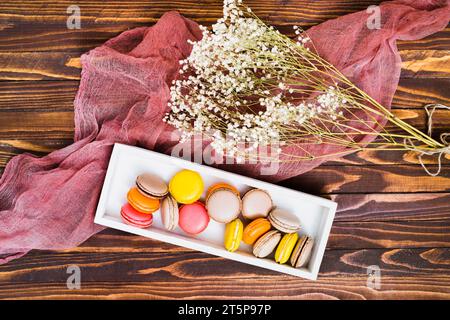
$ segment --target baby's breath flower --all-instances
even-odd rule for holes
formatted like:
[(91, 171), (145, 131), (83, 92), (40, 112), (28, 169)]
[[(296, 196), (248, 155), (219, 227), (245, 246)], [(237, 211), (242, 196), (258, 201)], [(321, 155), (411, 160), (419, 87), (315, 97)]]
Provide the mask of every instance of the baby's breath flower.
[[(162, 120), (181, 131), (181, 141), (186, 141), (194, 135), (207, 133), (211, 138), (211, 146), (218, 154), (235, 157), (242, 161), (242, 154), (254, 152), (261, 146), (267, 146), (276, 141), (278, 154), (286, 146), (301, 143), (311, 144), (328, 143), (351, 148), (361, 148), (353, 137), (362, 136), (366, 128), (373, 134), (377, 134), (374, 123), (379, 116), (385, 114), (388, 120), (399, 125), (416, 139), (430, 146), (430, 139), (419, 136), (402, 121), (393, 117), (389, 112), (354, 85), (330, 64), (313, 52), (314, 46), (307, 34), (298, 26), (293, 26), (295, 38), (291, 40), (272, 27), (266, 25), (253, 14), (251, 10), (243, 5), (241, 0), (224, 0), (223, 15), (210, 29), (200, 25), (202, 36), (200, 41), (187, 41), (192, 47), (190, 55), (179, 61), (179, 78), (171, 82), (169, 111)], [(385, 134), (382, 138), (398, 147), (389, 135)], [(374, 113), (368, 106), (372, 105), (377, 109)], [(307, 155), (308, 160), (313, 156)]]
[[(290, 127), (300, 125), (320, 113), (332, 114), (338, 110), (340, 101), (334, 96), (331, 87), (326, 93), (318, 96), (316, 104), (293, 104), (284, 92), (289, 88), (288, 93), (293, 94), (292, 83), (284, 83), (293, 79), (285, 75), (291, 65), (282, 63), (292, 58), (293, 45), (275, 41), (282, 36), (279, 32), (251, 16), (252, 11), (247, 7), (244, 14), (241, 0), (224, 0), (224, 16), (213, 25), (211, 31), (201, 25), (202, 39), (198, 41), (188, 41), (193, 46), (190, 56), (180, 61), (180, 79), (172, 82), (170, 93), (171, 99), (169, 105), (171, 111), (165, 116), (164, 121), (174, 126), (182, 132), (182, 140), (188, 140), (191, 136), (213, 129), (211, 146), (222, 153), (235, 155), (241, 143), (251, 143), (247, 150), (255, 150), (261, 145), (266, 145), (284, 136), (283, 126)], [(301, 45), (305, 43), (306, 36), (301, 35), (301, 29), (297, 26), (293, 27)]]

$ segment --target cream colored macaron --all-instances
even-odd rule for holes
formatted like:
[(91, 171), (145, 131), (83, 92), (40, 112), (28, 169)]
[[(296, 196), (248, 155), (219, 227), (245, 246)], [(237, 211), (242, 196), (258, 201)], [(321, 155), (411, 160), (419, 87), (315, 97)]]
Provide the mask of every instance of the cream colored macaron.
[(232, 186), (225, 183), (218, 183), (218, 184), (211, 186), (208, 191), (206, 199), (206, 207), (208, 211), (209, 216), (214, 220), (221, 223), (228, 223), (237, 218), (241, 211), (242, 205), (239, 193), (236, 188)]
[(272, 200), (270, 196), (266, 191), (259, 189), (252, 189), (245, 194), (242, 200), (242, 214), (246, 219), (253, 220), (257, 218), (265, 218), (269, 213), (272, 210), (273, 204)]
[(300, 228), (300, 222), (297, 216), (285, 210), (277, 208), (271, 211), (268, 218), (272, 225), (274, 227), (280, 231), (286, 233), (293, 233), (297, 232)]
[(273, 230), (266, 233), (257, 240), (253, 247), (253, 253), (256, 257), (261, 258), (267, 257), (269, 255), (274, 251), (280, 241), (282, 237), (281, 233), (277, 230)]
[(170, 195), (168, 196), (162, 200), (161, 205), (160, 212), (161, 210), (161, 219), (164, 226), (167, 230), (172, 231), (178, 226), (179, 216), (179, 210), (177, 201), (171, 196)]

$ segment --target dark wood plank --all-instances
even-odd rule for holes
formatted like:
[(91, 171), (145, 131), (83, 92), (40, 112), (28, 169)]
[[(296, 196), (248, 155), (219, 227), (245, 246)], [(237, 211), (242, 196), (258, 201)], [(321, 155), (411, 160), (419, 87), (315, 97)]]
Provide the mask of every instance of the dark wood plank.
[[(66, 26), (67, 15), (66, 10), (68, 6), (74, 4), (69, 1), (52, 1), (50, 6), (47, 2), (39, 1), (26, 1), (19, 3), (15, 1), (5, 1), (0, 4), (0, 9), (3, 13), (0, 19), (0, 51), (7, 52), (12, 51), (76, 51), (81, 53), (99, 45), (108, 39), (127, 29), (142, 26), (148, 26), (156, 22), (163, 13), (170, 10), (177, 10), (185, 16), (205, 25), (210, 25), (222, 16), (221, 2), (210, 0), (195, 1), (191, 0), (181, 1), (158, 0), (151, 3), (143, 0), (124, 3), (120, 1), (110, 1), (106, 4), (102, 1), (92, 1), (78, 2), (82, 16), (82, 28), (78, 30), (69, 30)], [(335, 2), (331, 2), (324, 0), (303, 0), (299, 1), (267, 0), (262, 1), (249, 0), (245, 1), (262, 18), (267, 22), (277, 27), (284, 33), (293, 35), (291, 26), (296, 24), (306, 28), (324, 21), (350, 13), (366, 9), (370, 5), (377, 4), (381, 1), (362, 1), (350, 0)], [(409, 50), (418, 49), (427, 50), (448, 49), (450, 41), (448, 36), (449, 28), (425, 39), (414, 41), (403, 41), (399, 43), (400, 49)]]
[(65, 81), (4, 81), (0, 83), (0, 112), (10, 111), (19, 113), (32, 111), (45, 112), (60, 112), (73, 111), (73, 101), (78, 90), (79, 80), (67, 80)]
[(406, 50), (400, 52), (402, 60), (402, 72), (401, 77), (406, 78), (412, 78), (448, 78), (450, 71), (450, 50)]
[[(301, 175), (283, 182), (282, 185), (289, 187), (298, 189), (307, 193), (318, 194), (337, 194), (360, 193), (366, 194), (373, 193), (387, 193), (446, 192), (450, 191), (450, 170), (446, 166), (442, 171), (440, 176), (436, 177), (432, 177), (427, 175), (420, 166), (403, 165), (387, 166), (330, 166), (321, 166)], [(431, 171), (436, 170), (436, 165), (429, 165)]]
[[(22, 21), (17, 21), (13, 16), (7, 21), (2, 23), (2, 18), (0, 18), (0, 52), (32, 52), (41, 51), (45, 52), (54, 51), (61, 51), (76, 52), (80, 55), (102, 44), (109, 39), (114, 37), (126, 30), (137, 27), (150, 26), (156, 22), (157, 18), (142, 22), (139, 18), (134, 21), (125, 22), (121, 20), (115, 22), (86, 24), (83, 19), (82, 29), (67, 29), (64, 22), (54, 23), (50, 23), (47, 21), (34, 21), (30, 22)], [(399, 41), (397, 44), (400, 50), (448, 50), (450, 43), (450, 27), (444, 30), (436, 33), (423, 39), (415, 41)], [(275, 21), (272, 24), (281, 32), (289, 36), (294, 37), (292, 25), (296, 24), (306, 29), (314, 24), (304, 20), (290, 21), (288, 25), (281, 25)], [(211, 18), (199, 17), (193, 17), (187, 14), (187, 16), (204, 25), (211, 25), (219, 16)], [(325, 21), (321, 19), (320, 22)]]
[(20, 53), (10, 52), (8, 53), (0, 53), (0, 80), (49, 80), (74, 79), (78, 80), (80, 77), (80, 70), (79, 54), (60, 52), (34, 52)]
[[(165, 11), (176, 10), (188, 17), (197, 20), (202, 23), (212, 23), (222, 16), (222, 1), (204, 0), (197, 1), (191, 0), (181, 1), (159, 0), (150, 2), (143, 0), (137, 0), (124, 2), (119, 0), (105, 2), (100, 0), (94, 1), (80, 1), (76, 4), (81, 8), (82, 24), (102, 24), (114, 22), (141, 22), (154, 23)], [(349, 13), (364, 10), (370, 5), (378, 4), (382, 1), (367, 0), (363, 1), (351, 0), (341, 1), (334, 3), (324, 0), (301, 0), (297, 1), (273, 0), (248, 0), (244, 2), (249, 6), (263, 19), (274, 24), (292, 24), (301, 21), (305, 24), (316, 24)], [(67, 18), (66, 9), (74, 2), (66, 1), (52, 1), (50, 6), (47, 1), (37, 1), (27, 0), (25, 1), (3, 1), (1, 7), (4, 17), (26, 22), (45, 21), (49, 23), (65, 23)]]
[(411, 248), (450, 247), (450, 213), (447, 213), (447, 220), (443, 221), (417, 221), (407, 222), (403, 221), (399, 222), (334, 222), (331, 234), (327, 244), (328, 248), (337, 249), (352, 249), (363, 248), (367, 249), (378, 248)]
[[(347, 299), (450, 298), (450, 279), (447, 275), (449, 271), (450, 248), (411, 249), (331, 250), (326, 252), (318, 281), (314, 282), (281, 274), (197, 252), (178, 252), (174, 250), (167, 251), (156, 248), (155, 251), (140, 252), (88, 253), (33, 253), (21, 259), (0, 267), (0, 298), (91, 298), (216, 298), (229, 299), (260, 298), (279, 299), (286, 298), (295, 299), (316, 298), (327, 299), (334, 298)], [(81, 290), (70, 290), (66, 289), (67, 267), (74, 264), (79, 265), (82, 273)], [(367, 288), (367, 268), (372, 265), (378, 265), (381, 270), (381, 290)]]
[(371, 194), (343, 194), (331, 195), (330, 198), (338, 203), (338, 212), (335, 217), (335, 222), (373, 222), (380, 221), (395, 222), (404, 221), (408, 222), (415, 221), (440, 221), (444, 224), (448, 224), (450, 209), (450, 193), (397, 193), (385, 194), (381, 193)]
[[(0, 80), (68, 80), (79, 79), (81, 68), (79, 58), (81, 54), (73, 52), (24, 52), (20, 53), (10, 52), (0, 52)], [(403, 63), (402, 66), (402, 78), (449, 78), (450, 72), (450, 50), (433, 50), (429, 51), (413, 50), (400, 51)]]
[(425, 104), (438, 103), (446, 105), (450, 105), (450, 79), (440, 78), (421, 79), (419, 78), (402, 78), (399, 82), (392, 104), (394, 109), (401, 108), (414, 109), (412, 108), (422, 109)]

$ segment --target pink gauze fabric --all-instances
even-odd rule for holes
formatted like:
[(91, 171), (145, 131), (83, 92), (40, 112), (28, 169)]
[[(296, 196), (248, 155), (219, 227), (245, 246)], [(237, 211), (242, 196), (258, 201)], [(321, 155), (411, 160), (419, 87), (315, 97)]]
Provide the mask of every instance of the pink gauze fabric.
[[(169, 153), (176, 142), (170, 138), (173, 129), (161, 121), (167, 109), (170, 82), (177, 77), (179, 65), (178, 60), (189, 55), (190, 47), (187, 43), (188, 39), (195, 40), (201, 37), (198, 25), (174, 12), (168, 12), (154, 26), (134, 29), (123, 33), (82, 56), (82, 77), (78, 93), (75, 100), (75, 143), (41, 158), (23, 154), (10, 160), (0, 181), (0, 256), (0, 264), (21, 256), (33, 249), (54, 250), (75, 247), (103, 228), (93, 223), (93, 218), (113, 143), (118, 142)], [(370, 14), (364, 11), (327, 21), (307, 31), (322, 56), (334, 64), (357, 84), (385, 106), (389, 107), (398, 83), (400, 72), (400, 58), (396, 46), (396, 40), (413, 40), (422, 38), (442, 29), (448, 24), (450, 17), (449, 1), (415, 0), (401, 0), (381, 3), (381, 29), (369, 30), (365, 24)], [(303, 173), (319, 165), (323, 160), (282, 165), (277, 175), (267, 178), (278, 181)], [(225, 169), (258, 176), (258, 165), (225, 166)], [(324, 147), (317, 152), (325, 154), (331, 151)]]

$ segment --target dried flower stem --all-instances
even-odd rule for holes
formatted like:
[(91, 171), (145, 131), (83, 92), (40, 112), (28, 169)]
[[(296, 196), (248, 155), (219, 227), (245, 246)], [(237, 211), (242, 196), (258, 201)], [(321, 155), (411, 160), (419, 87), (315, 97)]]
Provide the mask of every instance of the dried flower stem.
[[(314, 45), (300, 28), (294, 26), (297, 42), (291, 39), (263, 22), (238, 0), (224, 0), (224, 17), (213, 26), (212, 31), (202, 27), (203, 39), (193, 43), (192, 55), (181, 61), (181, 78), (175, 81), (171, 89), (171, 111), (164, 119), (181, 131), (183, 141), (199, 133), (210, 136), (214, 150), (229, 156), (247, 159), (278, 159), (283, 162), (290, 161), (309, 160), (346, 154), (358, 150), (414, 150), (420, 153), (432, 154), (442, 152), (448, 153), (446, 146), (400, 119), (353, 83), (335, 67), (317, 54)], [(314, 153), (309, 146), (318, 144), (325, 144), (338, 147), (336, 152), (323, 155)], [(261, 155), (258, 151), (261, 147), (271, 145), (278, 141), (277, 157)], [(389, 132), (383, 126), (386, 121), (401, 131), (394, 133)], [(367, 142), (365, 136), (378, 136), (378, 140)], [(288, 152), (294, 147), (302, 152)]]

